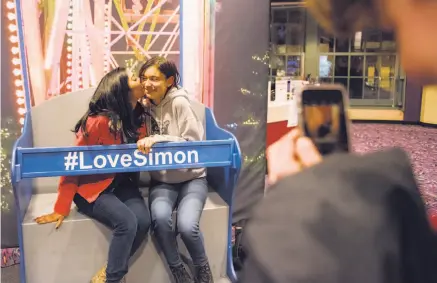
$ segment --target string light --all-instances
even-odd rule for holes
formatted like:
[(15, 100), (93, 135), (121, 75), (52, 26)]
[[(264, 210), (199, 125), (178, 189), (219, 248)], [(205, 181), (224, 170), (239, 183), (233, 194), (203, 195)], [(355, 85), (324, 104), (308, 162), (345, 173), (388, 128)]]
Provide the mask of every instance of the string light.
[(10, 41), (10, 42), (14, 43), (18, 43), (18, 37), (15, 35), (9, 37)]
[(7, 9), (11, 10), (15, 10), (15, 3), (12, 1), (7, 1), (6, 4)]
[(76, 70), (77, 74), (77, 86), (80, 88), (78, 89), (82, 88), (83, 83), (82, 76), (82, 66), (80, 60), (76, 60), (78, 61), (77, 64)]
[(260, 161), (264, 161), (265, 155), (265, 154), (266, 153), (262, 152), (257, 156), (255, 156), (251, 157), (243, 154), (243, 158), (245, 165), (252, 163), (258, 162)]
[(86, 36), (87, 49), (88, 53), (88, 66), (85, 66), (85, 67), (88, 72), (89, 76), (88, 78), (89, 84), (92, 88), (94, 86), (93, 79), (93, 72), (91, 67), (92, 63), (91, 60), (92, 56), (91, 51), (91, 45), (88, 33)]
[(12, 46), (11, 51), (13, 55), (17, 55), (19, 52), (19, 48), (17, 47), (13, 47)]
[(258, 126), (259, 124), (259, 120), (255, 120), (251, 115), (247, 120), (242, 123), (242, 124), (248, 126), (246, 125), (254, 126)]
[[(79, 57), (77, 54), (73, 61), (74, 64), (75, 62), (75, 66), (72, 66), (73, 69), (76, 74), (77, 74), (76, 79), (76, 88), (77, 86), (80, 90), (81, 89), (83, 84), (82, 77), (82, 57)], [(70, 22), (69, 25), (70, 30), (73, 30), (73, 24), (75, 20), (75, 17), (73, 11), (73, 1), (71, 1), (70, 4), (70, 10), (72, 13), (73, 22)], [(74, 39), (70, 38), (66, 40), (68, 41), (69, 39), (70, 43), (69, 45), (73, 48), (73, 40)], [(67, 27), (68, 29), (68, 25), (67, 23)], [(77, 51), (77, 46), (76, 49)], [(73, 91), (75, 90), (74, 88)]]
[(104, 29), (105, 33), (104, 38), (104, 50), (105, 48), (104, 55), (104, 73), (110, 72), (109, 71), (109, 56), (110, 42), (109, 44), (110, 36), (110, 21), (111, 17), (110, 12), (110, 4), (105, 4), (105, 16)]
[[(0, 149), (0, 172), (3, 174), (0, 174), (1, 207), (1, 212), (9, 212), (14, 207), (11, 207), (11, 198), (13, 195), (13, 189), (11, 179), (11, 154), (12, 146), (17, 139), (19, 138), (21, 125), (17, 124), (16, 120), (12, 117), (2, 117), (0, 133), (0, 138), (2, 142)], [(20, 123), (23, 124), (24, 122), (24, 118), (20, 118)]]
[(13, 24), (10, 24), (8, 27), (9, 31), (13, 32), (17, 31), (17, 26)]
[(26, 112), (27, 111), (23, 108), (19, 108), (18, 111), (19, 114), (24, 116), (24, 115)]
[[(8, 194), (12, 196), (12, 189), (10, 176), (10, 155), (8, 154), (7, 147), (4, 146), (0, 148), (0, 161), (1, 165), (0, 172), (2, 172), (0, 179), (0, 186), (2, 194), (1, 201), (1, 212), (10, 211), (10, 201), (8, 201)], [(6, 122), (1, 121), (7, 126), (0, 129), (0, 134), (1, 140), (5, 142), (4, 144), (10, 143), (17, 139), (19, 131), (15, 130), (14, 120), (10, 118), (5, 118)], [(20, 118), (23, 120), (23, 124), (24, 122), (24, 118)]]
[(21, 70), (17, 68), (13, 69), (13, 75), (19, 77), (17, 76), (21, 76)]
[[(237, 134), (240, 129), (245, 128), (244, 132), (249, 128), (253, 128), (255, 131), (262, 124), (261, 121), (250, 107), (243, 105), (240, 110), (236, 112), (236, 121), (228, 124), (226, 126), (228, 130)], [(247, 168), (255, 168), (255, 166), (264, 166), (265, 162), (265, 151), (259, 151), (255, 148), (248, 148), (247, 152), (249, 152), (252, 154), (242, 154), (243, 166)], [(256, 89), (252, 90), (243, 87), (239, 89), (240, 94), (244, 96), (259, 99), (265, 99), (266, 95), (265, 90)], [(252, 60), (258, 64), (269, 65), (269, 56), (267, 51), (265, 54), (252, 56)], [(259, 75), (259, 73), (255, 71), (252, 71), (252, 74)]]
[(24, 91), (22, 90), (16, 90), (16, 96), (19, 97), (24, 97)]
[(9, 12), (7, 15), (7, 18), (11, 21), (15, 20), (16, 18), (16, 14), (14, 13)]
[(18, 32), (17, 17), (17, 13), (15, 3), (12, 1), (6, 1), (6, 8), (7, 22), (6, 24), (8, 28), (8, 36), (10, 44), (11, 58), (12, 68), (12, 72), (14, 79), (15, 93), (17, 98), (16, 102), (18, 106), (19, 121), (22, 126), (24, 123), (24, 116), (26, 112), (24, 95), (23, 84), (22, 70), (21, 66), (19, 42)]
[(15, 85), (16, 87), (20, 87), (23, 86), (23, 83), (21, 79), (16, 79), (15, 81)]
[(67, 72), (66, 89), (70, 91), (72, 87), (71, 85), (72, 81), (72, 48), (73, 40), (72, 36), (73, 10), (73, 1), (70, 1), (69, 7), (69, 11), (67, 21), (67, 28), (70, 32), (67, 33), (67, 49), (66, 47), (67, 53), (67, 59), (66, 66), (67, 64), (66, 74)]

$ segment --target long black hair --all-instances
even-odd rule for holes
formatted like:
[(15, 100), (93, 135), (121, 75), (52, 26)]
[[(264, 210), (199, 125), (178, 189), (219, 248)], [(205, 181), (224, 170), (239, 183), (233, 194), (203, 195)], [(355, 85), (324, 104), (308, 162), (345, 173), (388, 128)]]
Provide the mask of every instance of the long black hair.
[(117, 68), (112, 70), (103, 77), (97, 87), (89, 103), (88, 109), (81, 119), (75, 125), (73, 132), (77, 133), (81, 130), (85, 136), (89, 136), (86, 130), (86, 125), (88, 117), (101, 115), (109, 117), (110, 122), (110, 131), (115, 135), (123, 133), (128, 139), (133, 138), (137, 138), (138, 135), (137, 130), (139, 126), (134, 120), (134, 116), (130, 98), (129, 77), (126, 68)]
[(178, 86), (180, 82), (180, 75), (175, 63), (172, 61), (165, 58), (163, 57), (157, 56), (149, 59), (142, 65), (139, 71), (139, 76), (141, 77), (146, 70), (151, 67), (154, 66), (162, 73), (163, 73), (166, 78), (167, 79), (171, 77), (174, 77), (174, 81), (172, 85), (167, 89), (167, 92), (170, 88), (174, 87), (178, 87)]

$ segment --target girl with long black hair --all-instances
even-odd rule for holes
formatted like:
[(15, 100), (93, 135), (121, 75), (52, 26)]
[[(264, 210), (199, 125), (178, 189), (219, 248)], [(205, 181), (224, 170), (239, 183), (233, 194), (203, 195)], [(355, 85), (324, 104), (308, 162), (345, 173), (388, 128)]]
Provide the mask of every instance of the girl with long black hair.
[[(109, 249), (107, 265), (100, 270), (90, 282), (97, 283), (112, 283), (125, 282), (124, 277), (128, 271), (128, 261), (146, 238), (150, 225), (150, 213), (141, 195), (138, 184), (139, 178), (139, 173), (118, 173), (116, 174), (104, 174), (81, 176), (69, 176), (60, 178), (58, 197), (54, 207), (55, 212), (35, 218), (35, 221), (40, 224), (56, 222), (56, 229), (69, 214), (72, 202), (78, 207), (79, 211), (104, 224), (112, 229), (113, 234)], [(91, 99), (88, 109), (84, 115), (77, 123), (74, 129), (77, 146), (102, 145), (112, 145), (126, 143), (135, 143), (138, 139), (146, 136), (145, 117), (146, 113), (139, 101), (144, 95), (139, 79), (131, 75), (123, 68), (118, 68), (111, 71), (102, 78)]]

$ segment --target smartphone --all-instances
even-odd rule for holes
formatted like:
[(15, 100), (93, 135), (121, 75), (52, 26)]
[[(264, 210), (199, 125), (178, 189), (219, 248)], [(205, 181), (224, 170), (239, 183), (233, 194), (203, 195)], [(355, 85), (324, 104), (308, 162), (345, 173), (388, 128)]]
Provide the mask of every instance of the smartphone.
[(317, 85), (308, 85), (304, 87), (300, 96), (300, 108), (299, 123), (306, 136), (312, 139), (315, 144), (322, 155), (326, 155), (339, 152), (350, 152), (350, 138), (349, 133), (350, 123), (347, 117), (347, 93), (345, 89), (342, 85), (333, 84)]

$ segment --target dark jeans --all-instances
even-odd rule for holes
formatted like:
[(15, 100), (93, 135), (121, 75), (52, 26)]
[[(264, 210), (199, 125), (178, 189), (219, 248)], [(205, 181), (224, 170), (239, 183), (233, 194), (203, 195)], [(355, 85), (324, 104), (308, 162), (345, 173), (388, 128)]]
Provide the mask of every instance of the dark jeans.
[(112, 229), (113, 233), (109, 249), (107, 267), (106, 271), (108, 283), (117, 283), (127, 274), (129, 259), (136, 251), (147, 236), (151, 222), (150, 217), (150, 213), (137, 187), (120, 187), (113, 189), (108, 189), (101, 194), (94, 203), (89, 203), (84, 199), (80, 195), (76, 194), (74, 201), (79, 211), (100, 222)]
[(176, 227), (192, 259), (194, 265), (205, 265), (208, 261), (204, 246), (202, 234), (199, 229), (199, 222), (205, 203), (207, 197), (208, 189), (206, 178), (199, 178), (182, 183), (176, 184), (172, 184), (157, 182), (152, 180), (151, 188), (149, 194), (149, 203), (154, 231), (156, 239), (167, 261), (170, 266), (176, 266), (182, 263), (177, 246), (176, 238), (176, 234), (173, 229), (172, 213), (177, 205), (177, 223)]

